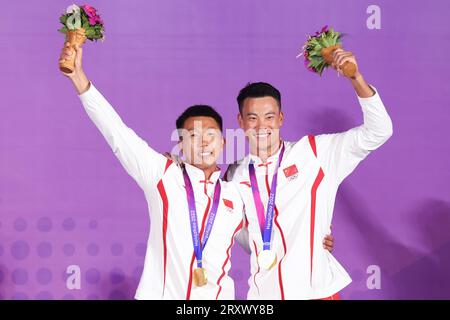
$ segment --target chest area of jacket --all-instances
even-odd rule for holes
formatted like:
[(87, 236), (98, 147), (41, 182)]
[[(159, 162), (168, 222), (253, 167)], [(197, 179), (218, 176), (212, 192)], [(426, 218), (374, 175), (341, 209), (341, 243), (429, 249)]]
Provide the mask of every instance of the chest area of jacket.
[[(318, 160), (312, 157), (306, 157), (300, 160), (294, 155), (284, 159), (277, 170), (277, 163), (271, 163), (267, 165), (255, 164), (255, 175), (261, 199), (266, 204), (273, 186), (274, 173), (277, 171), (276, 184), (276, 204), (280, 206), (285, 206), (293, 201), (293, 197), (297, 198), (309, 195), (314, 186), (317, 182), (318, 176), (324, 175)], [(247, 207), (249, 203), (254, 203), (253, 193), (255, 188), (253, 187), (249, 172), (248, 165), (242, 165), (239, 169), (238, 173), (233, 181), (238, 184), (240, 192)]]
[[(203, 183), (194, 187), (194, 193), (197, 222), (199, 232), (207, 228), (208, 222), (212, 222), (211, 238), (218, 236), (230, 238), (242, 220), (243, 215), (242, 211), (243, 205), (239, 193), (233, 192), (222, 184), (220, 196), (217, 205), (217, 210), (213, 221), (209, 219), (214, 203), (214, 185), (205, 187)], [(158, 187), (159, 207), (165, 217), (166, 223), (171, 225), (171, 232), (178, 232), (191, 235), (191, 224), (190, 213), (184, 181), (176, 173), (172, 175), (168, 174), (161, 179)]]

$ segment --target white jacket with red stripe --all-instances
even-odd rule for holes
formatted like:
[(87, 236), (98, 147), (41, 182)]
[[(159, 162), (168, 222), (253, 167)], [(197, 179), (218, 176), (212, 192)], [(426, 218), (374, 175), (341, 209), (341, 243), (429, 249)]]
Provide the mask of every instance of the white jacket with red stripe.
[(392, 134), (392, 122), (378, 94), (368, 98), (358, 98), (364, 115), (364, 124), (343, 133), (327, 134), (316, 136), (305, 136), (297, 142), (284, 142), (285, 152), (278, 173), (276, 204), (272, 236), (272, 248), (277, 252), (278, 264), (271, 271), (263, 270), (258, 266), (257, 257), (263, 248), (262, 239), (250, 183), (248, 167), (249, 161), (253, 160), (262, 201), (266, 210), (270, 187), (280, 150), (263, 164), (257, 156), (249, 155), (237, 164), (229, 167), (226, 180), (231, 180), (238, 186), (244, 202), (251, 253), (251, 274), (249, 281), (248, 299), (318, 299), (328, 297), (338, 292), (351, 282), (351, 278), (330, 252), (324, 249), (322, 243), (324, 236), (329, 234), (336, 194), (340, 184), (370, 152), (383, 144)]
[(79, 96), (88, 115), (103, 135), (125, 169), (134, 179), (144, 192), (148, 205), (151, 224), (143, 273), (135, 297), (137, 299), (234, 299), (234, 282), (229, 276), (231, 247), (234, 241), (234, 236), (241, 230), (243, 223), (243, 205), (237, 188), (231, 183), (224, 182), (219, 179), (220, 171), (216, 171), (209, 180), (205, 180), (203, 171), (186, 163), (186, 168), (193, 186), (200, 234), (204, 232), (208, 213), (211, 207), (215, 184), (219, 182), (222, 188), (219, 206), (211, 234), (203, 253), (203, 267), (207, 270), (208, 284), (202, 287), (196, 287), (193, 282), (192, 273), (196, 266), (190, 226), (189, 213), (183, 176), (180, 168), (173, 164), (161, 154), (156, 152), (132, 130), (125, 125), (108, 102), (91, 83), (89, 90)]

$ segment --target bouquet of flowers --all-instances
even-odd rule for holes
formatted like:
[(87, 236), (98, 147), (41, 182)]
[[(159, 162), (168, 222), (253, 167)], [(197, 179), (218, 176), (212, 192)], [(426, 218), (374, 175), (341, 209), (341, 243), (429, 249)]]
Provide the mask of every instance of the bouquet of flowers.
[[(342, 47), (342, 41), (341, 43), (342, 34), (333, 30), (334, 29), (325, 25), (321, 30), (317, 32), (312, 36), (308, 34), (306, 43), (303, 45), (301, 53), (296, 57), (304, 56), (305, 60), (305, 66), (311, 71), (321, 75), (324, 69), (330, 66), (333, 61), (333, 52), (337, 49)], [(346, 62), (342, 65), (341, 70), (346, 77), (353, 77), (356, 72), (356, 65), (350, 62)]]
[[(96, 9), (88, 5), (84, 5), (80, 6), (73, 4), (66, 9), (65, 13), (62, 14), (59, 19), (63, 27), (57, 31), (66, 34), (66, 39), (65, 46), (71, 46), (71, 47), (83, 45), (88, 38), (90, 41), (104, 40), (104, 25), (102, 20)], [(75, 57), (70, 60), (63, 60), (59, 61), (60, 70), (67, 73), (74, 72)]]

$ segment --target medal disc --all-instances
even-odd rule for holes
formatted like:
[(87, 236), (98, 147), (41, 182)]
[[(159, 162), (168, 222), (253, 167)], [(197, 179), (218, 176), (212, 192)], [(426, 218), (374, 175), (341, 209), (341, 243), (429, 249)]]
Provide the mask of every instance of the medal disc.
[(264, 250), (259, 254), (258, 258), (258, 262), (259, 266), (267, 270), (269, 270), (275, 266), (277, 261), (277, 258), (275, 252), (271, 250)]
[(194, 283), (198, 288), (207, 284), (207, 277), (206, 270), (203, 268), (196, 268), (193, 273), (193, 277)]

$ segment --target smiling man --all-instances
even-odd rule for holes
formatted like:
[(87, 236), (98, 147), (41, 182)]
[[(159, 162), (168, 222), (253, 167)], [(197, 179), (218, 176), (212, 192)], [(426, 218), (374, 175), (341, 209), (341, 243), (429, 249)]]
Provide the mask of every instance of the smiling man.
[[(281, 93), (269, 83), (251, 83), (241, 90), (237, 98), (239, 109), (238, 119), (240, 127), (245, 130), (251, 153), (229, 169), (226, 177), (237, 185), (244, 201), (246, 220), (245, 226), (248, 230), (251, 252), (251, 275), (249, 281), (248, 299), (339, 299), (338, 292), (351, 282), (349, 275), (329, 251), (322, 250), (322, 239), (330, 230), (336, 193), (340, 184), (370, 152), (381, 146), (392, 134), (392, 122), (376, 90), (367, 84), (358, 70), (356, 76), (349, 79), (355, 91), (364, 116), (364, 123), (345, 132), (304, 137), (294, 142), (283, 141), (280, 134), (284, 116), (282, 110)], [(340, 49), (335, 52), (333, 66), (342, 74), (340, 67), (347, 61), (357, 64), (353, 54)]]
[(143, 272), (135, 298), (140, 299), (234, 299), (234, 283), (228, 274), (230, 267), (230, 250), (236, 235), (241, 229), (243, 224), (243, 205), (238, 191), (234, 185), (220, 180), (220, 172), (216, 163), (224, 144), (222, 133), (222, 118), (212, 107), (204, 105), (194, 105), (185, 110), (176, 122), (180, 140), (179, 145), (186, 158), (186, 164), (181, 168), (175, 165), (164, 156), (154, 150), (132, 130), (126, 126), (110, 104), (86, 77), (82, 67), (82, 49), (65, 47), (59, 59), (67, 59), (76, 54), (75, 71), (71, 73), (64, 73), (72, 82), (88, 115), (100, 131), (127, 172), (137, 183), (143, 191), (147, 201), (151, 223)]

